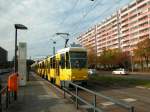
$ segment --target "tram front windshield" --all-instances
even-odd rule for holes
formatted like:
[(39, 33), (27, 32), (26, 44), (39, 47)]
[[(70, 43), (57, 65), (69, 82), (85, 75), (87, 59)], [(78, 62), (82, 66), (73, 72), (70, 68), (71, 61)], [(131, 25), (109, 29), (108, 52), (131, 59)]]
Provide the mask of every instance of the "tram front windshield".
[(87, 53), (85, 52), (70, 52), (70, 56), (71, 68), (86, 68), (87, 66)]

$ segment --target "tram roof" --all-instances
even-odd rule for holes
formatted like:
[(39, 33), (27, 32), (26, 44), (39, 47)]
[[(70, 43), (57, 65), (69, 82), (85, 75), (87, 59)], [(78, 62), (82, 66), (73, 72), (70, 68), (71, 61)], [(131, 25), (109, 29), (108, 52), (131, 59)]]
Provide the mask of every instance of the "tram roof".
[(66, 47), (68, 48), (64, 48), (56, 52), (59, 53), (63, 53), (71, 51), (80, 51), (78, 52), (82, 51), (86, 52), (87, 50), (85, 48), (81, 47)]

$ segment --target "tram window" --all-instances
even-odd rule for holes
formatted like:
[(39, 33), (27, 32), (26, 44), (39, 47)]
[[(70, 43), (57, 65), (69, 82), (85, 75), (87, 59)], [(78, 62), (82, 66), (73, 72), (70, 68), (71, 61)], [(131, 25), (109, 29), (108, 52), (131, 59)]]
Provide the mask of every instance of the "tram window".
[(74, 51), (70, 52), (70, 58), (87, 58), (87, 56), (86, 52), (72, 52)]
[(53, 57), (53, 68), (55, 68), (55, 64), (56, 62), (55, 57)]
[(61, 68), (64, 69), (65, 67), (65, 55), (63, 54), (61, 54)]
[(44, 62), (42, 64), (44, 69)]
[(43, 63), (42, 61), (41, 68), (43, 68)]
[(87, 60), (85, 59), (71, 59), (71, 67), (74, 68), (86, 68), (87, 66)]
[(50, 61), (48, 61), (48, 70), (50, 67)]
[(67, 53), (66, 51), (66, 68), (70, 68), (69, 55), (68, 51)]
[(50, 60), (50, 68), (52, 68), (52, 57)]
[(46, 70), (48, 67), (48, 63), (46, 61), (45, 67), (46, 65)]

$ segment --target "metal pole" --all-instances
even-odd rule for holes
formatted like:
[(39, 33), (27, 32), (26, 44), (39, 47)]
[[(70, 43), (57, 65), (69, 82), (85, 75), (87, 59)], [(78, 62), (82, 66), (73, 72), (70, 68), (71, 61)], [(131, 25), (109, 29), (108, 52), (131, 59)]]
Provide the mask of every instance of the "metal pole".
[(78, 110), (78, 97), (77, 99), (78, 95), (78, 87), (76, 85), (76, 107)]
[(94, 93), (94, 112), (96, 112), (96, 108), (95, 110), (96, 106), (96, 95)]
[(15, 30), (15, 55), (14, 59), (15, 57), (14, 62), (14, 71), (17, 72), (18, 71), (17, 68), (17, 27)]
[(11, 102), (10, 95), (10, 91), (8, 91), (8, 99), (9, 105)]
[(53, 46), (53, 55), (55, 55), (55, 46)]
[(131, 54), (131, 67), (133, 73), (133, 59)]
[[(17, 49), (18, 51), (17, 44), (17, 27), (15, 30), (15, 74), (18, 70), (18, 66), (17, 55)], [(14, 91), (14, 100), (17, 100), (17, 92)]]
[(17, 100), (17, 91), (14, 91), (14, 100)]
[(8, 87), (7, 85), (6, 92), (6, 110), (8, 107), (9, 102), (8, 93)]
[(95, 66), (97, 69), (97, 24), (95, 27), (95, 57), (96, 55), (95, 60)]
[(130, 108), (130, 112), (134, 112), (134, 107), (133, 106)]
[[(2, 112), (2, 93), (0, 93), (0, 112)], [(0, 90), (2, 90), (2, 86), (0, 82)]]
[(65, 80), (64, 83), (64, 88), (63, 86), (64, 92), (64, 99), (65, 97)]
[[(133, 61), (132, 52), (130, 51), (131, 63), (131, 70), (133, 73)], [(131, 49), (130, 48), (130, 50), (131, 50)]]

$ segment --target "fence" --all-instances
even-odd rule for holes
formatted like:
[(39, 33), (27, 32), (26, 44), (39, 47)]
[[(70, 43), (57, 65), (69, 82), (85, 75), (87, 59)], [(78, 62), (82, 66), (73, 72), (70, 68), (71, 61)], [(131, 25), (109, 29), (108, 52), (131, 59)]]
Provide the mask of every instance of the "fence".
[(6, 86), (2, 88), (2, 84), (0, 84), (0, 112), (2, 112), (4, 109), (7, 110), (9, 105), (13, 100), (10, 99), (18, 100), (17, 99), (17, 95), (18, 87), (17, 78), (17, 74), (15, 73), (16, 74), (11, 74), (8, 78), (8, 82)]
[[(112, 98), (108, 97), (96, 92), (90, 90), (78, 85), (71, 82), (64, 81), (63, 89), (64, 91), (64, 99), (66, 96), (66, 92), (68, 93), (74, 97), (75, 97), (76, 108), (78, 109), (79, 103), (78, 101), (80, 101), (89, 106), (93, 109), (94, 112), (104, 112), (104, 110), (97, 107), (97, 97), (101, 97), (112, 102), (117, 105), (125, 109), (129, 112), (134, 112), (134, 107), (124, 102), (115, 100)], [(82, 90), (83, 90), (93, 95), (93, 103), (88, 102), (84, 99), (78, 95), (79, 89)], [(66, 86), (66, 82), (68, 85), (68, 83), (74, 87), (75, 87), (75, 93), (71, 92)]]

